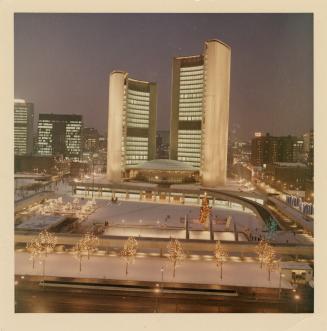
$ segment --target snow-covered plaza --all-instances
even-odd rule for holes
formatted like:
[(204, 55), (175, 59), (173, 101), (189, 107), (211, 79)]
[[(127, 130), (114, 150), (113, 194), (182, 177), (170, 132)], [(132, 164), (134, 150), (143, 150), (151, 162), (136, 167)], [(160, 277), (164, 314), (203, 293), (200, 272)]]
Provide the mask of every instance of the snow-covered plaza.
[[(73, 254), (65, 253), (56, 253), (48, 255), (46, 260), (45, 275), (63, 277), (107, 279), (124, 280), (147, 281), (161, 282), (162, 278), (164, 282), (228, 285), (233, 286), (263, 287), (274, 288), (292, 288), (291, 284), (287, 281), (280, 277), (280, 272), (277, 270), (271, 272), (271, 281), (268, 280), (268, 271), (264, 268), (261, 269), (259, 263), (255, 262), (226, 262), (223, 266), (223, 280), (220, 279), (220, 272), (212, 259), (187, 259), (177, 266), (175, 278), (173, 278), (173, 268), (166, 257), (153, 257), (140, 254), (136, 256), (134, 263), (129, 266), (128, 275), (125, 274), (125, 263), (120, 257), (104, 255), (102, 256), (96, 255), (92, 256), (89, 261), (86, 256), (82, 263), (82, 272), (79, 271), (79, 262), (74, 258)], [(29, 254), (25, 252), (16, 252), (15, 257), (15, 274), (20, 275), (35, 275), (42, 276), (43, 271), (41, 263), (36, 263), (33, 269)]]

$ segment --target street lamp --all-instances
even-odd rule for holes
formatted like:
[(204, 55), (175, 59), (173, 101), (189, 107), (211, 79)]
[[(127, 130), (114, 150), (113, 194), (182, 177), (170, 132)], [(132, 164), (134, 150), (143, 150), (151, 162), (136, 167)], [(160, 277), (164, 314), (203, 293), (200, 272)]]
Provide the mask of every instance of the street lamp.
[(296, 294), (294, 297), (294, 298), (296, 302), (296, 313), (298, 313), (298, 303), (301, 297), (300, 296)]
[(281, 292), (281, 284), (282, 278), (286, 277), (285, 276), (285, 274), (283, 274), (280, 270), (279, 285), (279, 292), (278, 297), (280, 300)]
[(164, 269), (162, 265), (161, 270), (161, 282), (163, 282), (163, 277)]
[[(141, 227), (142, 222), (143, 222), (141, 218), (139, 221)], [(141, 237), (141, 228), (140, 226), (139, 237)]]
[(156, 303), (155, 312), (159, 312), (158, 311), (159, 295), (161, 291), (159, 287), (158, 288), (159, 284), (156, 284), (157, 287), (154, 289), (154, 291), (156, 298)]

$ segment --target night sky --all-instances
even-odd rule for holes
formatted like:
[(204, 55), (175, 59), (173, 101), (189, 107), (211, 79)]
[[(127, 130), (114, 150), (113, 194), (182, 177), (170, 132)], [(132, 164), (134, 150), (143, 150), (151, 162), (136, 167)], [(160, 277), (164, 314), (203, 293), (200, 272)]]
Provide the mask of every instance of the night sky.
[(232, 47), (230, 113), (230, 128), (236, 130), (235, 134), (242, 139), (250, 139), (255, 131), (269, 132), (276, 135), (301, 134), (313, 128), (313, 16), (309, 14), (15, 14), (15, 98), (22, 98), (34, 103), (35, 113), (57, 113), (68, 114), (73, 113), (83, 115), (84, 126), (95, 127), (102, 133), (107, 132), (108, 87), (109, 73), (114, 70), (123, 70), (129, 72), (132, 78), (158, 82), (158, 129), (169, 129), (171, 73), (172, 60), (174, 56), (201, 54), (205, 39), (220, 39)]

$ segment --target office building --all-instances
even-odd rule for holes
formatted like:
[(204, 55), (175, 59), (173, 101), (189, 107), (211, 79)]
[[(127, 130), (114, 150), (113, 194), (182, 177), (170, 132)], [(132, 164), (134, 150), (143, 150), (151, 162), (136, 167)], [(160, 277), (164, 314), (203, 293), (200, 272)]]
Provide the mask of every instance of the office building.
[(251, 163), (255, 166), (261, 166), (266, 167), (267, 164), (270, 164), (278, 161), (278, 138), (271, 136), (268, 132), (265, 136), (256, 132), (255, 137), (252, 139), (251, 148)]
[(159, 159), (169, 159), (169, 139), (170, 135), (168, 130), (159, 130), (161, 131), (157, 131), (156, 142), (156, 158)]
[(110, 74), (109, 97), (108, 135), (107, 168), (107, 176), (110, 181), (115, 182), (120, 182), (125, 176), (125, 169), (155, 158), (156, 148), (156, 126), (157, 88), (156, 83), (149, 82), (133, 79), (129, 77), (128, 73), (120, 71), (115, 71)]
[(38, 127), (38, 155), (61, 155), (66, 159), (77, 161), (80, 160), (81, 152), (81, 141), (82, 119), (81, 115), (48, 114), (47, 114), (39, 114)]
[(82, 148), (83, 152), (94, 152), (98, 151), (99, 147), (99, 138), (100, 136), (97, 130), (94, 128), (93, 128), (86, 127), (82, 129)]
[(15, 99), (14, 108), (14, 155), (29, 155), (33, 153), (33, 130), (34, 114), (34, 110), (33, 103), (28, 103), (22, 99)]
[(201, 185), (210, 186), (224, 185), (226, 180), (229, 109), (230, 72), (231, 50), (229, 46), (217, 40), (210, 40), (205, 42), (203, 54), (194, 56), (177, 57), (173, 59), (172, 78), (172, 98), (170, 140), (170, 158), (190, 164), (200, 170)]
[(251, 148), (251, 163), (255, 166), (261, 166), (265, 167), (267, 164), (271, 164), (275, 162), (294, 163), (298, 162), (302, 162), (304, 158), (303, 149), (303, 139), (291, 136), (283, 136), (277, 137), (271, 136), (268, 132), (265, 136), (261, 134), (256, 133), (255, 137), (252, 139)]

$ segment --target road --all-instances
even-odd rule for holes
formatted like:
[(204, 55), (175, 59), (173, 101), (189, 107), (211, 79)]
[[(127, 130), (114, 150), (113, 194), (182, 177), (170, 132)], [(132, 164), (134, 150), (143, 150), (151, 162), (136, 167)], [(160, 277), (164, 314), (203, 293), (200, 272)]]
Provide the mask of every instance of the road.
[[(251, 288), (238, 288), (239, 297), (229, 297), (210, 295), (169, 293), (157, 292), (132, 292), (128, 289), (114, 290), (50, 287), (40, 285), (40, 279), (36, 277), (27, 277), (23, 279), (16, 277), (18, 283), (15, 288), (15, 313), (26, 313), (30, 312), (41, 313), (153, 313), (233, 313), (308, 313), (313, 311), (313, 297), (312, 290), (297, 290), (301, 297), (298, 306), (294, 303), (293, 292), (288, 290), (283, 292), (280, 301), (275, 291), (265, 289), (253, 292)], [(150, 289), (156, 289), (155, 284), (148, 284)]]

